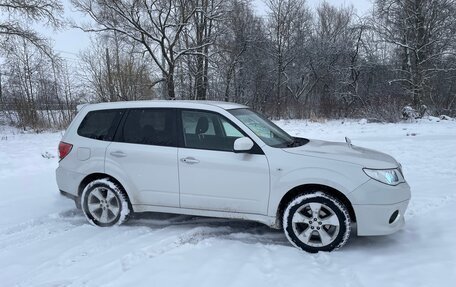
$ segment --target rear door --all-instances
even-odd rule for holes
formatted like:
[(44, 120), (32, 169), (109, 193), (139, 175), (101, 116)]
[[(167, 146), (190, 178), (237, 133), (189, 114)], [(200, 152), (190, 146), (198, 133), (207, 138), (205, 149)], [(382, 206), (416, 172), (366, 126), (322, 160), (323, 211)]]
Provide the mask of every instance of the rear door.
[(128, 110), (116, 134), (114, 141), (108, 146), (106, 154), (106, 171), (109, 175), (109, 168), (119, 170), (127, 177), (131, 190), (129, 191), (134, 203), (139, 204), (174, 207), (179, 207), (179, 188), (178, 179), (176, 110), (163, 108), (139, 108)]
[(243, 132), (224, 116), (213, 112), (193, 110), (181, 110), (183, 144), (178, 153), (179, 160), (180, 196), (181, 207), (185, 208), (261, 214), (266, 214), (269, 195), (269, 167), (266, 157), (257, 145), (250, 153), (234, 153), (233, 148), (234, 142), (237, 138), (245, 136)]

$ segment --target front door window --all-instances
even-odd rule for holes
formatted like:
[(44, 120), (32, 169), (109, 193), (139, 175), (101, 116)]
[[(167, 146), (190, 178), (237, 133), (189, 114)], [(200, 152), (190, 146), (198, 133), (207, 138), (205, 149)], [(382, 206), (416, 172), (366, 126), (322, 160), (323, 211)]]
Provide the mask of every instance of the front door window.
[(234, 140), (244, 136), (242, 132), (229, 121), (221, 115), (209, 112), (185, 110), (182, 113), (182, 122), (185, 148), (205, 149), (223, 151), (233, 151)]

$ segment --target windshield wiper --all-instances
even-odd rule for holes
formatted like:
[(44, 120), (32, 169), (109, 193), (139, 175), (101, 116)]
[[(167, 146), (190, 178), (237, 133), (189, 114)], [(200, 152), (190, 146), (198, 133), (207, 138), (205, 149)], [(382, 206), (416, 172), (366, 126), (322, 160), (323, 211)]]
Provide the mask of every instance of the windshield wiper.
[(288, 143), (287, 142), (287, 147), (297, 147), (302, 146), (308, 143), (309, 141), (309, 140), (304, 138), (294, 137), (292, 141)]
[(291, 142), (287, 143), (287, 147), (294, 147), (295, 145), (296, 143), (297, 145), (297, 142), (294, 138)]

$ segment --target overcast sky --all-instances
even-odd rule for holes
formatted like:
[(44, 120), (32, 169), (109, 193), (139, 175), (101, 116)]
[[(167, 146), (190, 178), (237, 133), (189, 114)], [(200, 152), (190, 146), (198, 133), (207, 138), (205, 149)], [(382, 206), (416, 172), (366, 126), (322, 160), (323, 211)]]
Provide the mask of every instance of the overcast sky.
[[(60, 55), (74, 64), (77, 60), (77, 55), (81, 49), (85, 49), (89, 45), (90, 41), (89, 35), (77, 29), (69, 29), (62, 31), (53, 31), (39, 27), (38, 29), (43, 34), (53, 39), (55, 45), (55, 49)], [(326, 1), (336, 6), (348, 6), (353, 5), (358, 15), (362, 15), (368, 12), (372, 6), (372, 0), (328, 0)], [(74, 11), (74, 10), (68, 0), (63, 0), (65, 7), (65, 17), (70, 18), (77, 22), (84, 21), (84, 16)], [(258, 14), (265, 15), (267, 9), (264, 0), (252, 0), (253, 5)], [(308, 5), (313, 9), (319, 5), (323, 0), (307, 0)]]

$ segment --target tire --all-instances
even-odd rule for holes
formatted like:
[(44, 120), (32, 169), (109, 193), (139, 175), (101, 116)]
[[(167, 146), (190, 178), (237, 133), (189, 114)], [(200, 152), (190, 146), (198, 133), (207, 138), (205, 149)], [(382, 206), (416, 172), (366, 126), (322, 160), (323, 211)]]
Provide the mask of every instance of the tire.
[(292, 245), (307, 252), (314, 253), (321, 251), (333, 251), (343, 246), (348, 240), (351, 230), (351, 221), (347, 208), (335, 198), (321, 192), (312, 192), (314, 193), (303, 194), (297, 197), (289, 203), (284, 212), (282, 225), (286, 236)]
[(125, 192), (122, 187), (107, 178), (95, 180), (89, 183), (84, 189), (81, 196), (81, 204), (84, 214), (90, 223), (96, 226), (103, 227), (107, 227), (115, 225), (119, 225), (127, 221), (131, 213), (131, 206)]

